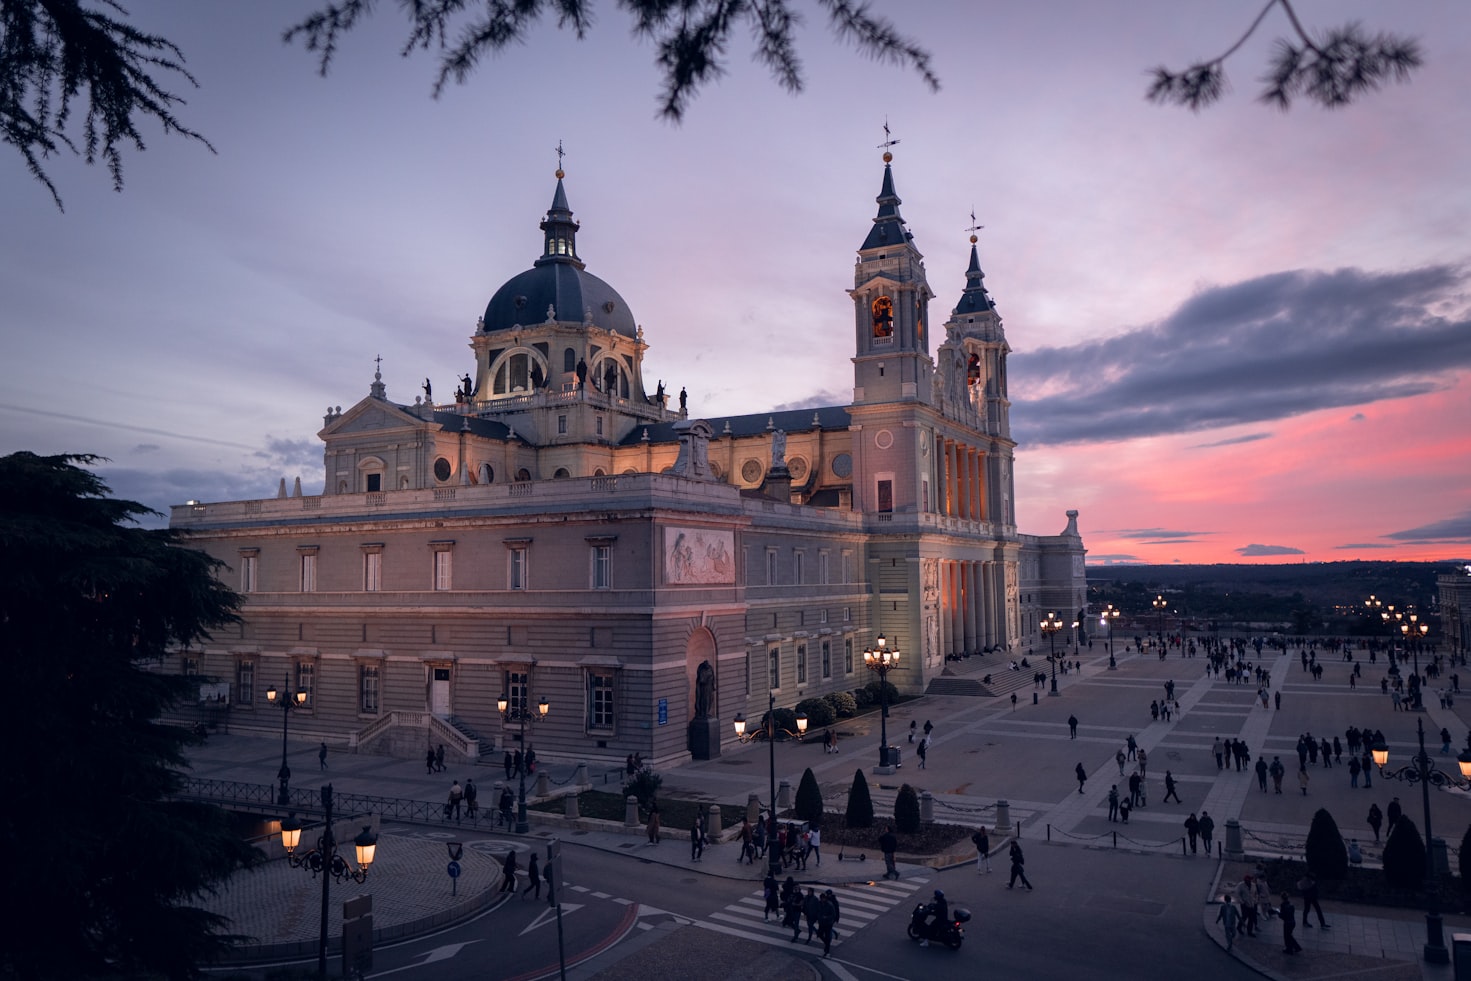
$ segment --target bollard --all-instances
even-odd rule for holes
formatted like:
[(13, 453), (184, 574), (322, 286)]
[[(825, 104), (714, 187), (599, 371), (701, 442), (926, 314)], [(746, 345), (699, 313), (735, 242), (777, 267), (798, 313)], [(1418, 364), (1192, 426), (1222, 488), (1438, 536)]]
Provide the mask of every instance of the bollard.
[(1235, 819), (1228, 819), (1225, 823), (1224, 857), (1235, 861), (1239, 861), (1245, 858), (1242, 830), (1239, 821)]
[(921, 821), (927, 823), (932, 823), (934, 820), (934, 803), (933, 796), (930, 791), (925, 790), (920, 792), (920, 799)]
[(1039, 704), (1038, 698), (1038, 694), (1035, 690), (1032, 694), (1032, 700), (1034, 705)]
[(748, 803), (746, 809), (746, 817), (749, 823), (753, 826), (758, 826), (760, 815), (760, 808), (759, 795), (754, 793), (748, 794)]
[(787, 809), (791, 807), (791, 786), (788, 780), (784, 779), (779, 782), (778, 789), (778, 801), (777, 805), (779, 809)]
[(1118, 835), (1117, 831), (1112, 831), (1113, 846), (1116, 850), (1118, 846)]
[(564, 796), (564, 814), (567, 819), (578, 819), (580, 816), (578, 795), (574, 793)]
[(538, 773), (535, 794), (538, 798), (543, 798), (547, 796), (549, 792), (549, 775), (547, 771), (543, 769)]
[(573, 783), (578, 786), (590, 786), (589, 773), (589, 764), (585, 761), (580, 761), (574, 774)]
[(1046, 824), (1045, 835), (1046, 839), (1049, 843), (1051, 840), (1051, 827), (1050, 822)]
[(630, 795), (626, 800), (626, 809), (624, 822), (627, 827), (638, 827), (641, 823), (638, 810), (638, 797)]
[(716, 804), (712, 804), (708, 806), (707, 827), (707, 834), (713, 840), (717, 840), (721, 832), (721, 808)]
[(996, 806), (995, 829), (999, 835), (1006, 835), (1010, 833), (1009, 801), (1005, 800), (998, 800)]

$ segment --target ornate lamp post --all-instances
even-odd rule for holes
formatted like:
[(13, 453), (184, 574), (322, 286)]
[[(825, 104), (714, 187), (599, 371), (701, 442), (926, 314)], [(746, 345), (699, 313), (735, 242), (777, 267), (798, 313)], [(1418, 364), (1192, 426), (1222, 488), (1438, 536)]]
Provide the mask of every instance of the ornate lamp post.
[(901, 652), (896, 648), (890, 648), (884, 635), (880, 633), (875, 640), (875, 647), (865, 650), (863, 654), (864, 662), (867, 667), (878, 674), (880, 687), (881, 719), (881, 742), (879, 760), (879, 766), (885, 773), (890, 765), (889, 745), (887, 741), (886, 722), (888, 715), (888, 706), (886, 688), (886, 677), (889, 670), (898, 664)]
[(1406, 649), (1412, 653), (1412, 661), (1415, 681), (1413, 693), (1414, 699), (1414, 707), (1416, 711), (1423, 709), (1423, 680), (1420, 675), (1418, 665), (1418, 652), (1423, 638), (1429, 633), (1429, 623), (1418, 623), (1418, 614), (1410, 613), (1407, 621), (1400, 624), (1400, 628)]
[(1163, 628), (1164, 613), (1168, 605), (1167, 601), (1164, 600), (1161, 594), (1157, 594), (1156, 598), (1151, 603), (1158, 615), (1158, 633), (1162, 649), (1166, 650)]
[(1039, 627), (1049, 639), (1049, 653), (1048, 657), (1051, 667), (1051, 682), (1049, 696), (1059, 696), (1056, 673), (1055, 635), (1063, 627), (1063, 623), (1057, 616), (1056, 612), (1049, 612), (1046, 617), (1039, 623)]
[(289, 675), (280, 692), (273, 686), (267, 689), (266, 696), (270, 704), (279, 703), (283, 709), (282, 760), (278, 775), (279, 782), (278, 805), (285, 806), (290, 805), (289, 788), (290, 771), (287, 758), (287, 740), (289, 713), (292, 709), (305, 706), (307, 695), (306, 690), (298, 690), (292, 695), (284, 694), (289, 686)]
[(1460, 774), (1459, 779), (1435, 767), (1426, 751), (1423, 717), (1416, 721), (1419, 751), (1411, 763), (1393, 770), (1385, 770), (1388, 759), (1388, 747), (1382, 739), (1376, 739), (1371, 747), (1372, 758), (1382, 777), (1421, 785), (1425, 834), (1425, 879), (1427, 895), (1426, 929), (1427, 937), (1424, 949), (1424, 959), (1429, 963), (1446, 964), (1451, 960), (1444, 941), (1442, 918), (1439, 911), (1436, 864), (1433, 859), (1433, 840), (1429, 796), (1429, 786), (1471, 789), (1471, 748), (1462, 751), (1457, 758)]
[(371, 824), (363, 825), (363, 830), (354, 840), (357, 869), (352, 868), (339, 851), (333, 832), (333, 791), (331, 783), (320, 790), (324, 812), (324, 825), (315, 847), (297, 856), (296, 850), (300, 842), (302, 826), (292, 811), (281, 823), (281, 837), (290, 867), (308, 869), (315, 877), (320, 874), (322, 878), (318, 964), (318, 977), (325, 979), (327, 975), (328, 916), (330, 883), (334, 879), (341, 881), (350, 879), (360, 884), (364, 882), (375, 858), (377, 837), (371, 830)]
[(1118, 611), (1111, 602), (1101, 614), (1101, 618), (1108, 628), (1108, 648), (1109, 670), (1116, 670), (1116, 664), (1112, 647), (1112, 634), (1115, 622), (1120, 615), (1120, 611)]
[(505, 720), (520, 720), (519, 743), (523, 747), (522, 764), (519, 771), (519, 790), (517, 816), (515, 832), (519, 834), (529, 833), (529, 823), (527, 811), (526, 794), (525, 731), (528, 720), (534, 722), (545, 718), (549, 711), (549, 701), (544, 696), (537, 704), (537, 713), (534, 717), (527, 707), (527, 695), (523, 684), (516, 705), (511, 705), (507, 694), (503, 693), (497, 700), (498, 709)]
[(809, 720), (805, 713), (797, 713), (796, 722), (798, 731), (794, 733), (777, 727), (774, 713), (775, 697), (772, 693), (769, 697), (769, 708), (761, 730), (747, 735), (747, 725), (744, 714), (737, 714), (733, 723), (736, 735), (741, 742), (747, 742), (763, 734), (767, 738), (769, 751), (770, 807), (767, 824), (767, 861), (769, 874), (774, 878), (779, 876), (782, 869), (778, 841), (775, 763), (774, 747), (777, 732), (782, 731), (799, 739), (805, 733)]

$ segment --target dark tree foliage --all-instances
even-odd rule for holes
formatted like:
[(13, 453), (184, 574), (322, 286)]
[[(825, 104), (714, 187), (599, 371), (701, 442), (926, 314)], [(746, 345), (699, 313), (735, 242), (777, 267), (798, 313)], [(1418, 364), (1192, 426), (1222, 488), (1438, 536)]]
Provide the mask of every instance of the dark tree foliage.
[(825, 698), (809, 698), (797, 703), (796, 712), (807, 714), (809, 731), (826, 728), (836, 721), (837, 715), (832, 705)]
[(1315, 39), (1300, 22), (1291, 0), (1268, 0), (1243, 36), (1221, 55), (1196, 63), (1178, 72), (1160, 66), (1153, 69), (1148, 98), (1154, 102), (1179, 104), (1194, 110), (1216, 103), (1228, 88), (1224, 64), (1255, 32), (1274, 6), (1282, 7), (1296, 39), (1278, 38), (1259, 99), (1285, 111), (1295, 97), (1303, 97), (1330, 109), (1345, 106), (1362, 94), (1378, 90), (1385, 81), (1404, 81), (1423, 63), (1418, 41), (1385, 33), (1371, 34), (1355, 21), (1332, 29)]
[(114, 0), (0, 0), (0, 135), (21, 153), (31, 174), (48, 188), (59, 209), (62, 201), (41, 162), (65, 149), (82, 155), (89, 165), (101, 159), (110, 171), (115, 189), (122, 190), (122, 148), (129, 144), (139, 151), (146, 149), (138, 124), (151, 116), (166, 133), (178, 133), (213, 149), (201, 135), (180, 123), (173, 110), (184, 101), (160, 81), (170, 75), (197, 87), (177, 46), (162, 37), (137, 30), (119, 18), (128, 12)]
[(807, 767), (799, 783), (794, 806), (794, 812), (798, 819), (807, 821), (811, 827), (821, 829), (824, 808), (820, 787), (812, 769)]
[(1426, 852), (1425, 845), (1414, 823), (1406, 816), (1402, 815), (1393, 825), (1386, 841), (1383, 853), (1383, 868), (1386, 880), (1390, 886), (1409, 889), (1419, 888), (1424, 881), (1426, 862)]
[(895, 827), (898, 832), (908, 834), (918, 833), (921, 827), (920, 808), (918, 794), (911, 785), (903, 784), (897, 794), (894, 806)]
[(6, 749), (5, 805), (0, 814), (10, 912), (0, 919), (0, 973), (20, 978), (156, 976), (187, 978), (226, 942), (224, 920), (189, 903), (253, 861), (257, 853), (233, 834), (219, 808), (169, 799), (182, 783), (183, 748), (193, 739), (185, 728), (159, 723), (159, 714), (175, 700), (195, 696), (196, 679), (149, 670), (149, 665), (205, 637), (211, 628), (234, 621), (237, 597), (213, 576), (218, 562), (178, 543), (170, 531), (135, 528), (133, 520), (150, 512), (140, 504), (109, 498), (106, 484), (84, 467), (97, 461), (86, 455), (40, 456), (23, 452), (0, 458), (0, 647), (14, 696), (0, 717), (0, 736)]
[[(792, 0), (618, 0), (617, 5), (632, 17), (634, 36), (655, 44), (655, 60), (665, 79), (659, 115), (677, 122), (700, 87), (725, 75), (728, 49), (738, 28), (748, 31), (755, 47), (754, 55), (786, 90), (800, 93), (805, 82), (793, 35), (803, 17)], [(558, 27), (570, 30), (582, 40), (592, 25), (595, 0), (492, 0), (476, 5), (464, 0), (417, 0), (400, 5), (411, 22), (402, 53), (435, 47), (442, 53), (434, 91), (437, 96), (450, 81), (463, 83), (484, 58), (523, 41), (544, 16), (555, 16)], [(899, 33), (888, 20), (872, 15), (863, 0), (811, 0), (824, 15), (836, 37), (874, 59), (913, 67), (933, 91), (940, 87), (927, 51)], [(318, 56), (320, 72), (326, 74), (342, 36), (372, 14), (378, 0), (336, 0), (285, 31), (286, 42), (299, 40)]]
[(1348, 854), (1346, 845), (1332, 815), (1325, 809), (1320, 808), (1314, 815), (1306, 841), (1305, 857), (1308, 867), (1317, 879), (1325, 881), (1337, 881), (1345, 878), (1348, 868)]
[(1463, 894), (1471, 894), (1471, 825), (1468, 825), (1467, 829), (1462, 838), (1458, 855), (1458, 872)]
[(854, 779), (849, 793), (845, 815), (845, 827), (850, 828), (872, 828), (874, 817), (873, 804), (868, 784), (861, 769), (855, 771)]
[(662, 777), (651, 768), (646, 766), (640, 769), (630, 778), (625, 782), (622, 791), (624, 797), (633, 796), (637, 798), (639, 807), (645, 810), (655, 801), (662, 784)]

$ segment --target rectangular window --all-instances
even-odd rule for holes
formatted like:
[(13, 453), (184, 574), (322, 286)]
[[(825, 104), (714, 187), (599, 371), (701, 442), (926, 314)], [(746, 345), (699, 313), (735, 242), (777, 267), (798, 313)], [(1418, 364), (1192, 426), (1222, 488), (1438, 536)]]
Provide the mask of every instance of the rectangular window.
[(922, 476), (922, 510), (927, 513), (932, 510), (930, 502), (930, 485), (928, 473)]
[(512, 720), (518, 720), (528, 709), (527, 699), (528, 673), (522, 670), (506, 670), (505, 675), (505, 692), (508, 700), (507, 707), (507, 713)]
[(300, 592), (312, 592), (316, 590), (317, 567), (317, 556), (315, 552), (304, 552), (299, 556), (300, 564)]
[(830, 641), (825, 640), (821, 642), (821, 673), (823, 679), (830, 679), (832, 675), (831, 645)]
[(311, 661), (297, 661), (296, 666), (296, 690), (306, 693), (306, 698), (302, 706), (308, 708), (313, 707), (315, 664)]
[(797, 685), (805, 685), (807, 682), (807, 646), (804, 644), (798, 644), (796, 648), (796, 661)]
[(508, 588), (514, 590), (523, 590), (527, 588), (528, 561), (527, 549), (523, 547), (513, 547), (508, 550), (509, 561)]
[(593, 729), (612, 729), (614, 725), (614, 687), (613, 678), (610, 673), (591, 673), (588, 677), (588, 728)]
[(379, 706), (379, 667), (375, 664), (361, 664), (359, 670), (360, 710), (363, 713), (377, 713)]
[(255, 592), (257, 588), (258, 562), (258, 554), (253, 552), (241, 554), (240, 579), (240, 592), (245, 593)]
[(237, 663), (236, 686), (235, 700), (237, 704), (245, 706), (253, 706), (254, 680), (254, 662), (250, 660), (242, 660)]
[(611, 546), (605, 545), (594, 545), (591, 550), (591, 562), (592, 566), (591, 589), (611, 589)]
[(828, 551), (820, 551), (818, 557), (818, 580), (820, 584), (825, 585), (830, 584), (829, 555)]
[(805, 553), (799, 550), (794, 552), (794, 568), (793, 585), (803, 585), (805, 582)]
[(854, 647), (852, 638), (848, 638), (844, 640), (844, 668), (845, 674), (852, 675), (854, 668)]
[(437, 591), (442, 590), (448, 590), (452, 588), (452, 561), (453, 553), (448, 550), (437, 550), (432, 553), (433, 557), (433, 589)]
[(199, 673), (199, 660), (197, 656), (189, 654), (185, 654), (182, 659), (182, 664), (181, 671), (184, 676), (197, 676)]
[(889, 480), (879, 480), (877, 484), (877, 511), (881, 513), (888, 513), (893, 511), (893, 482)]
[(557, 420), (557, 430), (559, 435), (567, 435), (567, 415), (558, 415)]
[(365, 552), (364, 559), (364, 583), (363, 587), (365, 591), (377, 591), (381, 590), (382, 574), (382, 552)]
[(770, 683), (769, 687), (774, 690), (780, 689), (780, 652), (779, 648), (772, 648), (769, 652), (769, 679)]
[(767, 572), (766, 585), (777, 585), (777, 575), (778, 571), (777, 552), (775, 549), (768, 549), (766, 555), (766, 566)]
[(382, 475), (379, 473), (371, 473), (366, 475), (366, 491), (370, 493), (374, 493), (382, 491)]
[(852, 550), (844, 549), (841, 554), (841, 583), (846, 584), (853, 582), (853, 554)]
[(595, 431), (597, 436), (601, 437), (604, 433), (603, 425), (604, 421), (602, 415), (595, 418)]

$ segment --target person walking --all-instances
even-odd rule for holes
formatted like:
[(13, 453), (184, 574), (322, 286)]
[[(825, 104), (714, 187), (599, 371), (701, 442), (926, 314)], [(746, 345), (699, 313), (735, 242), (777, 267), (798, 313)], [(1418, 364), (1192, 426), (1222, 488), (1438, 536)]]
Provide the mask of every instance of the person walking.
[(793, 930), (791, 942), (796, 942), (799, 938), (800, 934), (803, 906), (803, 899), (801, 891), (795, 884), (794, 879), (789, 876), (786, 885), (789, 889), (784, 886), (785, 897), (783, 901), (784, 918), (782, 925)]
[(1196, 816), (1193, 812), (1184, 820), (1183, 825), (1186, 831), (1190, 850), (1192, 854), (1198, 853), (1198, 846), (1199, 824)]
[(1350, 756), (1348, 767), (1350, 778), (1350, 785), (1351, 789), (1357, 789), (1359, 776), (1361, 771), (1361, 766), (1357, 756)]
[(1240, 916), (1239, 933), (1255, 938), (1258, 919), (1255, 898), (1255, 888), (1252, 875), (1246, 875), (1241, 882), (1237, 884), (1233, 894)]
[(1239, 912), (1230, 895), (1226, 894), (1221, 897), (1221, 901), (1216, 922), (1222, 924), (1226, 942), (1226, 948), (1229, 953), (1233, 950), (1239, 916)]
[(319, 769), (324, 770), (328, 769), (327, 761), (328, 749), (326, 742), (321, 741), (319, 751)]
[(473, 821), (477, 818), (478, 810), (478, 792), (474, 784), (472, 779), (467, 778), (463, 793), (463, 797), (466, 809), (467, 816)]
[(1309, 921), (1309, 911), (1316, 911), (1320, 929), (1332, 929), (1326, 922), (1320, 903), (1319, 886), (1309, 870), (1297, 883), (1303, 905), (1303, 919), (1302, 924), (1304, 928), (1311, 928)]
[(769, 869), (763, 883), (763, 895), (765, 903), (763, 914), (763, 922), (769, 921), (769, 916), (774, 913), (780, 913), (779, 888), (774, 875)]
[(445, 768), (445, 748), (443, 744), (439, 744), (436, 750), (435, 757), (436, 772), (443, 772)]
[(1391, 834), (1396, 823), (1402, 815), (1402, 809), (1398, 797), (1393, 797), (1386, 809), (1387, 824), (1388, 830)]
[(1263, 757), (1259, 757), (1254, 767), (1260, 789), (1262, 793), (1267, 793), (1268, 765)]
[(1280, 710), (1282, 697), (1281, 696), (1281, 691), (1279, 689), (1273, 693), (1275, 710)]
[(1284, 947), (1284, 954), (1295, 955), (1301, 952), (1302, 948), (1295, 938), (1295, 908), (1291, 902), (1288, 893), (1282, 892), (1279, 910), (1279, 915), (1282, 922)]
[(1220, 737), (1216, 737), (1213, 743), (1212, 751), (1217, 764), (1218, 771), (1224, 769), (1224, 744)]
[(514, 759), (510, 751), (504, 753), (503, 763), (506, 780), (510, 780), (513, 775)]
[(908, 731), (908, 741), (910, 744), (914, 744), (916, 740), (917, 730), (917, 720), (911, 720)]
[(817, 933), (820, 901), (816, 895), (814, 888), (809, 887), (802, 903), (802, 909), (807, 929), (807, 937), (805, 943), (810, 944), (813, 937)]
[(506, 828), (510, 828), (512, 820), (512, 810), (514, 803), (514, 796), (509, 786), (503, 788), (498, 803), (500, 820)]
[(886, 866), (885, 879), (896, 879), (900, 878), (895, 862), (895, 854), (897, 850), (897, 838), (892, 825), (888, 825), (879, 839), (879, 846), (884, 858)]
[(989, 854), (989, 837), (985, 827), (981, 826), (972, 836), (972, 841), (977, 850), (977, 874), (988, 873), (992, 872)]
[(1310, 781), (1310, 777), (1306, 766), (1301, 766), (1298, 772), (1298, 782), (1302, 793), (1305, 797), (1308, 792), (1308, 786)]
[(534, 892), (535, 898), (539, 901), (542, 881), (538, 863), (538, 857), (534, 851), (530, 857), (527, 869), (528, 884), (521, 894), (521, 898), (524, 902), (527, 895)]
[(917, 754), (919, 761), (919, 769), (926, 769), (927, 753), (931, 737), (927, 734), (921, 738), (917, 746)]
[(1078, 782), (1078, 793), (1083, 795), (1087, 777), (1087, 773), (1080, 761), (1075, 765), (1075, 775)]
[(1202, 809), (1198, 821), (1199, 831), (1205, 851), (1208, 855), (1212, 852), (1213, 844), (1214, 821), (1206, 810)]
[(1010, 879), (1007, 888), (1012, 889), (1019, 878), (1029, 891), (1033, 888), (1026, 876), (1024, 870), (1024, 855), (1018, 842), (1014, 838), (1009, 848), (1010, 868)]
[(1137, 765), (1141, 778), (1147, 777), (1147, 754), (1143, 747), (1139, 747), (1137, 753)]
[(650, 801), (649, 816), (646, 827), (646, 832), (649, 844), (656, 845), (661, 842), (661, 833), (659, 809), (657, 801)]
[(426, 774), (433, 774), (435, 771), (435, 753), (433, 747), (431, 746), (427, 748), (425, 761), (426, 763)]
[(1162, 803), (1167, 802), (1172, 798), (1178, 803), (1183, 803), (1178, 796), (1176, 782), (1173, 777), (1171, 771), (1167, 770), (1164, 777), (1165, 793)]
[(1127, 759), (1131, 760), (1135, 759), (1137, 752), (1137, 741), (1132, 733), (1126, 737)]
[(1076, 739), (1077, 733), (1078, 720), (1075, 715), (1070, 715), (1067, 721), (1070, 729), (1070, 739)]
[(1108, 818), (1109, 822), (1116, 822), (1119, 814), (1120, 801), (1120, 797), (1117, 784), (1113, 784), (1107, 796), (1108, 810)]
[(1282, 794), (1282, 784), (1285, 774), (1285, 767), (1278, 756), (1274, 756), (1274, 760), (1269, 769), (1273, 782), (1274, 790), (1275, 794)]
[[(820, 827), (813, 825), (808, 832), (808, 849), (809, 853), (815, 860), (819, 867), (821, 863), (820, 851), (821, 837)], [(805, 869), (805, 860), (803, 866)]]
[(823, 957), (828, 957), (830, 953), (834, 926), (837, 915), (837, 910), (833, 902), (833, 896), (831, 890), (827, 890), (818, 898), (817, 921), (818, 935), (823, 944)]
[(1374, 833), (1374, 840), (1377, 844), (1380, 840), (1380, 833), (1383, 820), (1383, 815), (1377, 804), (1372, 802), (1368, 812), (1367, 821)]
[(458, 822), (461, 816), (461, 807), (463, 796), (463, 789), (457, 780), (452, 782), (445, 811), (446, 819), (452, 817)]
[(509, 892), (514, 893), (516, 888), (517, 858), (513, 848), (507, 855), (503, 864), (503, 880), (500, 892), (505, 893)]
[(1116, 753), (1115, 760), (1117, 764), (1120, 777), (1124, 776), (1125, 772), (1125, 768), (1126, 758), (1123, 750), (1118, 750)]
[(691, 830), (691, 862), (701, 862), (706, 840), (706, 827), (703, 809), (698, 809)]

